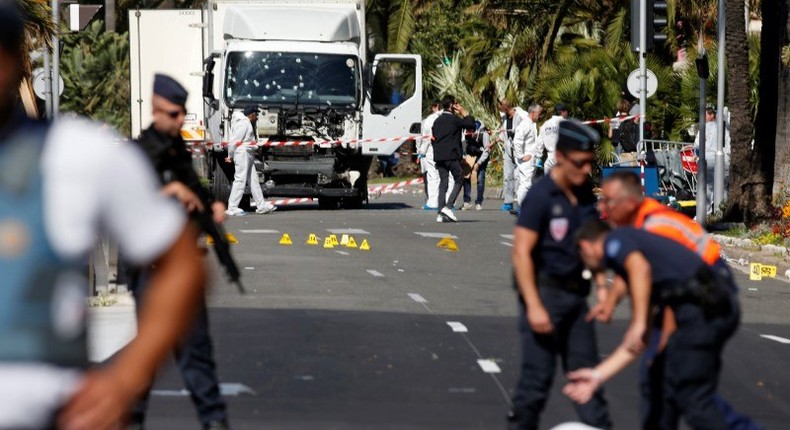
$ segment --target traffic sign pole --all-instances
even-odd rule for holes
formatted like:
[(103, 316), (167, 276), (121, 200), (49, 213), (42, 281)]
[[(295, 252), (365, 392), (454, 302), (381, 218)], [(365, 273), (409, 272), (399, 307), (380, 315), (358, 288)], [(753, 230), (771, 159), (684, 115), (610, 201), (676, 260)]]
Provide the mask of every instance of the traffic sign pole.
[(646, 110), (647, 76), (646, 68), (647, 42), (646, 28), (647, 24), (647, 4), (646, 0), (640, 0), (640, 38), (639, 55), (640, 77), (640, 85), (639, 102), (640, 106), (639, 119), (639, 142), (637, 147), (639, 160), (642, 160), (645, 155), (644, 130), (644, 125)]

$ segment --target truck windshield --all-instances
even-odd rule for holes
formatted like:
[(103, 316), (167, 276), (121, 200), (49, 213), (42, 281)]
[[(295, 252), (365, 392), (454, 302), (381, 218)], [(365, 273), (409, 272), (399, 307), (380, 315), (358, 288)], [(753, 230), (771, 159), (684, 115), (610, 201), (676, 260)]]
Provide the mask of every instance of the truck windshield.
[(308, 105), (321, 107), (356, 108), (357, 98), (358, 69), (356, 59), (352, 56), (344, 55), (308, 53), (247, 51), (228, 53), (225, 80), (225, 96), (229, 105), (252, 103), (267, 105)]

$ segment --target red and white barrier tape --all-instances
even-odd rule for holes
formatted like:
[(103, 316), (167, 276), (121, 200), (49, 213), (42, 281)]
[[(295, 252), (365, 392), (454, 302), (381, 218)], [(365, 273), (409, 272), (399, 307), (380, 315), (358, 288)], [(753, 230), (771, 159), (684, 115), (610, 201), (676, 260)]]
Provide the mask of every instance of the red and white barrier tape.
[[(396, 183), (379, 185), (367, 188), (369, 193), (382, 193), (380, 194), (390, 193), (396, 190), (409, 186), (418, 185), (424, 183), (423, 178), (418, 178), (406, 181), (401, 181)], [(267, 200), (271, 203), (277, 206), (281, 206), (316, 202), (317, 199), (313, 198), (292, 198), (288, 199)]]
[[(402, 137), (382, 138), (355, 139), (321, 140), (287, 141), (268, 141), (236, 142), (222, 142), (218, 144), (222, 147), (234, 146), (237, 147), (245, 146), (254, 147), (275, 147), (298, 146), (325, 146), (357, 144), (380, 143), (394, 141), (408, 141), (431, 136), (406, 136)], [(204, 142), (188, 142), (187, 144), (192, 146), (199, 147), (209, 146), (212, 144)]]

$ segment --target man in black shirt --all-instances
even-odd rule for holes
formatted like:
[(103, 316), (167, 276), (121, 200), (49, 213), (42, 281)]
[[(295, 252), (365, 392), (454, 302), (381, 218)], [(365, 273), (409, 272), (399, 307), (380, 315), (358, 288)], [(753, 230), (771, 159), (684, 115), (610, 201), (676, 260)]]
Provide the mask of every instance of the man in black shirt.
[[(438, 213), (437, 222), (451, 221), (456, 223), (457, 219), (451, 208), (461, 190), (462, 184), (462, 179), (461, 159), (463, 154), (462, 143), (465, 130), (475, 130), (475, 119), (469, 116), (465, 108), (459, 104), (453, 96), (449, 95), (443, 98), (442, 102), (443, 112), (435, 121), (432, 130), (433, 138), (434, 159), (440, 178), (438, 201)], [(448, 202), (445, 198), (448, 187), (448, 174), (452, 174), (455, 182)], [(461, 115), (461, 119), (455, 114)]]

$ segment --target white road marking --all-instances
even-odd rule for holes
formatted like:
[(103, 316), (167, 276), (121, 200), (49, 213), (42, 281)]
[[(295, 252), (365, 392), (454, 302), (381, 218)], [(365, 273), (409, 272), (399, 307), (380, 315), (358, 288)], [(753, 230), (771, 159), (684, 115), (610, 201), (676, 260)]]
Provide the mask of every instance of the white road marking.
[(361, 235), (368, 235), (371, 233), (361, 229), (346, 228), (342, 229), (329, 229), (325, 230), (332, 234), (338, 234)]
[(253, 270), (256, 268), (252, 267), (245, 267), (245, 270)]
[(477, 391), (475, 390), (477, 389), (469, 387), (471, 388), (461, 387), (463, 388), (450, 388), (449, 387), (448, 392), (452, 394), (473, 394)]
[(501, 243), (500, 241), (501, 244), (509, 247), (513, 247), (513, 244), (511, 243), (502, 241)]
[(514, 240), (514, 235), (512, 234), (500, 234), (500, 238), (501, 237), (505, 239), (512, 240), (510, 241)]
[(367, 270), (368, 273), (375, 277), (384, 277), (384, 275), (378, 271), (369, 269), (370, 270)]
[(790, 339), (783, 338), (778, 336), (771, 335), (767, 335), (763, 334), (764, 335), (760, 335), (760, 337), (778, 342), (785, 344), (790, 344)]
[(467, 327), (463, 324), (459, 322), (448, 321), (447, 324), (452, 328), (453, 332), (465, 333), (468, 332), (468, 331)]
[[(223, 396), (238, 396), (241, 394), (247, 394), (256, 395), (257, 393), (248, 386), (240, 383), (220, 383), (220, 391)], [(189, 396), (190, 392), (184, 388), (179, 390), (152, 390), (151, 394), (155, 396)]]
[(414, 233), (418, 235), (427, 238), (445, 238), (458, 239), (458, 237), (454, 235), (446, 233), (436, 232), (416, 232)]
[(748, 288), (749, 291), (758, 291), (758, 289), (756, 288)]
[(346, 256), (350, 255), (349, 253), (344, 251), (338, 251), (340, 250), (336, 251), (335, 252), (341, 255), (346, 255)]
[(486, 373), (501, 373), (501, 370), (497, 363), (492, 360), (488, 359), (478, 359), (477, 361), (482, 370)]
[(253, 229), (251, 230), (240, 230), (239, 229), (240, 233), (259, 234), (274, 234), (281, 233), (277, 230), (265, 229)]
[(415, 293), (408, 293), (408, 296), (413, 300), (418, 303), (427, 303), (427, 300), (420, 295)]

